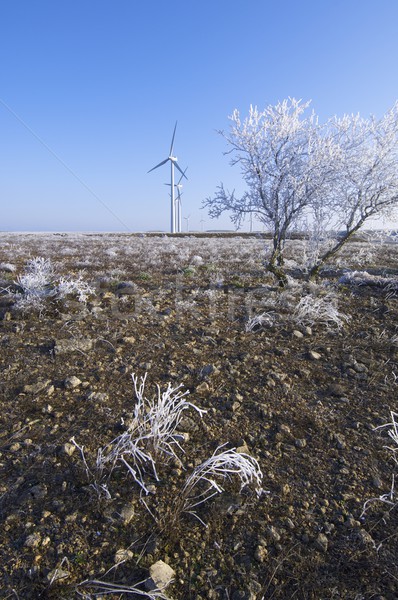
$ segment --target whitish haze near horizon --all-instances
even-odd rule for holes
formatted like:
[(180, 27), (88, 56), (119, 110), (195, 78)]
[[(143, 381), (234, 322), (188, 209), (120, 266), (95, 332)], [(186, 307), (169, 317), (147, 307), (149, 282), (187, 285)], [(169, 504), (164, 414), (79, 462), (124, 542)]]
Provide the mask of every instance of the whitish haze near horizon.
[(168, 165), (148, 174), (148, 170), (167, 157), (175, 121), (179, 120), (174, 148), (182, 169), (188, 168), (183, 197), (183, 213), (192, 229), (234, 228), (227, 217), (213, 222), (201, 208), (202, 199), (212, 195), (222, 180), (228, 189), (242, 189), (238, 168), (230, 168), (224, 141), (215, 130), (229, 128), (228, 117), (236, 107), (245, 115), (251, 103), (263, 107), (289, 96), (312, 100), (312, 106), (322, 120), (334, 114), (353, 113), (381, 116), (398, 98), (397, 62), (398, 58), (398, 2), (394, 0), (347, 0), (319, 1), (216, 0), (188, 1), (78, 0), (60, 1), (2, 0), (0, 10), (1, 87), (0, 92), (0, 230), (59, 231), (122, 231), (169, 230)]

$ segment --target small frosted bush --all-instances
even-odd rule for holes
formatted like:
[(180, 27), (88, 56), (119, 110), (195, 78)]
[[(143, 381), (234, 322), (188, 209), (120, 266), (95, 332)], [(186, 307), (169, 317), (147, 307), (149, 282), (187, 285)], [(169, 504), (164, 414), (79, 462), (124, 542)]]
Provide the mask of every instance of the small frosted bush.
[(225, 480), (237, 479), (240, 483), (240, 492), (247, 486), (253, 486), (258, 498), (264, 491), (261, 486), (263, 475), (256, 459), (245, 453), (239, 453), (234, 449), (221, 451), (222, 447), (218, 447), (212, 456), (196, 467), (186, 480), (184, 485), (176, 498), (172, 509), (174, 518), (178, 518), (182, 512), (186, 512), (194, 516), (204, 524), (196, 512), (196, 508), (216, 495), (222, 493), (224, 489), (221, 484)]
[(94, 487), (99, 493), (104, 492), (108, 497), (107, 484), (101, 483), (108, 479), (116, 466), (122, 465), (146, 494), (149, 493), (145, 480), (145, 474), (149, 473), (158, 481), (157, 464), (160, 461), (167, 462), (171, 457), (181, 463), (177, 450), (183, 451), (181, 446), (182, 436), (178, 434), (177, 429), (186, 410), (193, 409), (201, 415), (206, 412), (187, 400), (188, 391), (182, 392), (181, 385), (174, 387), (169, 383), (167, 387), (163, 392), (158, 385), (156, 398), (146, 398), (145, 393), (146, 374), (138, 384), (138, 378), (133, 374), (133, 380), (136, 399), (133, 416), (127, 430), (108, 444), (97, 451), (95, 474), (89, 469), (86, 461), (83, 448), (79, 447), (73, 439), (71, 440), (79, 449), (85, 464), (87, 473), (95, 479)]
[(84, 281), (81, 274), (75, 279), (66, 277), (61, 277), (58, 282), (57, 287), (57, 298), (62, 299), (71, 295), (76, 296), (79, 302), (86, 303), (90, 295), (94, 295), (95, 291), (88, 283)]
[(245, 332), (251, 332), (260, 329), (265, 326), (273, 326), (275, 322), (274, 316), (270, 313), (261, 313), (263, 314), (253, 316), (253, 317), (249, 318), (245, 325)]
[(77, 278), (67, 277), (57, 277), (51, 260), (43, 257), (36, 257), (29, 260), (26, 265), (24, 273), (16, 278), (16, 283), (19, 289), (17, 292), (13, 292), (16, 302), (16, 308), (24, 312), (28, 312), (29, 310), (42, 311), (45, 305), (45, 301), (50, 297), (59, 299), (63, 299), (67, 296), (72, 295), (76, 296), (80, 302), (86, 302), (89, 296), (95, 294), (94, 289), (89, 286), (83, 279), (81, 273)]
[(53, 292), (54, 274), (54, 268), (50, 260), (42, 257), (35, 257), (27, 262), (24, 274), (17, 277), (17, 283), (20, 287), (25, 295), (33, 294), (40, 295), (48, 295)]
[(317, 323), (329, 327), (333, 325), (339, 329), (349, 320), (349, 316), (339, 312), (336, 300), (333, 296), (329, 294), (324, 297), (315, 297), (310, 294), (301, 298), (295, 308), (293, 315), (293, 320), (300, 325), (311, 326)]

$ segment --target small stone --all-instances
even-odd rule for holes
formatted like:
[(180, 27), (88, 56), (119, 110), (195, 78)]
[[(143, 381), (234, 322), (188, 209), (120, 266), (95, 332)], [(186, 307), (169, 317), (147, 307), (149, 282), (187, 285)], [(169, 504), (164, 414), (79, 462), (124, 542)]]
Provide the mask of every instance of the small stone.
[(47, 581), (51, 584), (55, 582), (56, 581), (67, 579), (70, 575), (71, 574), (67, 571), (63, 570), (59, 568), (55, 568), (48, 573), (47, 577)]
[(290, 434), (291, 432), (291, 430), (289, 426), (285, 424), (280, 424), (278, 427), (278, 432), (284, 434)]
[(74, 338), (70, 339), (64, 339), (56, 340), (55, 343), (54, 350), (55, 354), (62, 354), (70, 352), (87, 352), (93, 348), (93, 340), (86, 338)]
[(199, 393), (205, 393), (209, 391), (209, 386), (207, 382), (203, 382), (197, 386), (195, 391)]
[(301, 331), (297, 330), (294, 330), (292, 335), (297, 338), (300, 339), (301, 339), (305, 336), (304, 335)]
[(312, 360), (313, 360), (317, 361), (321, 359), (321, 354), (318, 353), (318, 352), (311, 350), (308, 353), (309, 358)]
[(127, 503), (129, 504), (124, 505), (121, 510), (119, 514), (124, 523), (125, 524), (126, 524), (130, 523), (133, 518), (135, 513), (134, 507), (131, 503)]
[(136, 340), (137, 339), (133, 336), (125, 336), (127, 337), (123, 337), (122, 340), (124, 343), (132, 345), (135, 344)]
[(334, 433), (336, 434), (333, 434), (333, 438), (336, 443), (338, 449), (343, 450), (346, 448), (346, 444), (345, 439), (343, 435), (338, 433)]
[(80, 379), (75, 376), (69, 376), (71, 377), (67, 377), (64, 382), (64, 385), (66, 389), (74, 389), (81, 385), (82, 383)]
[(236, 448), (236, 452), (239, 454), (249, 454), (250, 452), (250, 451), (246, 443), (247, 442), (242, 442), (244, 443), (240, 446)]
[(63, 452), (69, 456), (72, 456), (76, 449), (76, 446), (73, 444), (69, 442), (66, 442), (62, 447)]
[(322, 552), (327, 552), (328, 546), (328, 539), (325, 534), (320, 533), (316, 539), (314, 543), (316, 549)]
[(134, 554), (133, 552), (127, 549), (120, 549), (116, 551), (114, 559), (115, 564), (119, 564), (123, 562), (125, 562), (133, 558)]
[(145, 586), (148, 591), (156, 589), (164, 590), (171, 582), (175, 576), (175, 571), (167, 564), (163, 561), (159, 560), (150, 567), (149, 570), (150, 578), (146, 581)]
[(102, 403), (107, 401), (109, 398), (108, 394), (100, 392), (92, 392), (88, 394), (87, 399), (91, 401), (96, 402)]
[(261, 563), (265, 562), (268, 557), (268, 551), (266, 547), (261, 545), (257, 545), (254, 555), (254, 556), (257, 561)]
[(375, 547), (375, 542), (371, 535), (365, 530), (362, 529), (357, 532), (356, 536), (359, 541), (364, 545), (371, 546)]
[(296, 447), (301, 449), (306, 447), (307, 443), (308, 442), (304, 439), (296, 439), (295, 442), (294, 441)]

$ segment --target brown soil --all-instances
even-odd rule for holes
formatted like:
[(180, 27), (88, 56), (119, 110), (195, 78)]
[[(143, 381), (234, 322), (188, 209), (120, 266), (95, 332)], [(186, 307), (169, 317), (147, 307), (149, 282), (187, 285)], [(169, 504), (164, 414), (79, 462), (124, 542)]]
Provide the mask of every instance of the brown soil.
[[(96, 295), (85, 305), (73, 300), (48, 299), (41, 314), (17, 311), (8, 292), (0, 296), (1, 391), (0, 432), (0, 529), (1, 598), (94, 598), (94, 589), (79, 583), (96, 579), (130, 586), (147, 578), (149, 566), (162, 559), (177, 572), (166, 594), (175, 599), (388, 599), (398, 598), (398, 509), (381, 502), (371, 503), (363, 516), (364, 502), (389, 492), (394, 468), (386, 428), (373, 429), (390, 421), (390, 410), (397, 410), (398, 372), (398, 297), (383, 286), (339, 286), (337, 273), (331, 275), (327, 285), (309, 286), (304, 282), (281, 293), (261, 270), (261, 264), (240, 260), (246, 241), (237, 243), (235, 263), (217, 257), (190, 268), (192, 253), (200, 254), (201, 239), (179, 269), (166, 255), (145, 265), (145, 243), (149, 253), (153, 239), (140, 240), (142, 259), (100, 253), (116, 241), (95, 236), (89, 239), (91, 254), (99, 259), (84, 263), (80, 238), (21, 236), (0, 249), (0, 262), (16, 264), (17, 273), (2, 272), (2, 288), (8, 287), (31, 255), (50, 256), (62, 274), (84, 270), (84, 278), (97, 287)], [(192, 410), (182, 424), (189, 437), (184, 443), (183, 468), (172, 462), (158, 465), (159, 482), (147, 475), (152, 494), (141, 497), (139, 486), (119, 467), (107, 480), (111, 500), (101, 499), (92, 487), (79, 452), (68, 445), (72, 436), (84, 448), (88, 465), (94, 466), (96, 451), (124, 431), (135, 402), (132, 374), (147, 375), (147, 394), (154, 395), (157, 387), (182, 384), (190, 393), (189, 400), (208, 412), (202, 418)], [(227, 491), (200, 507), (198, 512), (206, 527), (189, 514), (178, 515), (172, 527), (167, 525), (173, 502), (188, 473), (221, 445), (243, 448), (260, 461), (266, 493), (259, 498), (249, 489), (240, 490), (234, 481), (222, 483)], [(351, 318), (342, 328), (315, 323), (310, 329), (292, 322), (292, 305), (306, 293), (323, 295), (333, 290), (340, 312)], [(387, 266), (390, 278), (398, 273), (398, 251), (379, 251), (371, 268), (381, 272)], [(249, 315), (272, 311), (273, 323), (248, 333), (244, 329)], [(128, 560), (115, 567), (115, 553), (128, 548)], [(81, 382), (71, 389), (65, 381), (75, 375)], [(128, 507), (135, 511), (130, 521), (126, 514)], [(108, 598), (135, 597), (116, 593)]]

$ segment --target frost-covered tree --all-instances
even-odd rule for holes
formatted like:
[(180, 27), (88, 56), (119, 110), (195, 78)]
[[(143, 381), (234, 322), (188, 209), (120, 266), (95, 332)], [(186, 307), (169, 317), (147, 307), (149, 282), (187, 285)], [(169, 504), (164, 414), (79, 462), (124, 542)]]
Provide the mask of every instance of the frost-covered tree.
[(390, 215), (398, 205), (398, 101), (379, 121), (374, 118), (364, 119), (357, 115), (347, 115), (341, 118), (334, 117), (327, 125), (328, 134), (333, 139), (339, 150), (335, 159), (331, 164), (333, 185), (329, 190), (326, 198), (321, 196), (316, 200), (317, 205), (326, 207), (328, 213), (333, 215), (335, 228), (342, 231), (334, 242), (318, 259), (310, 271), (310, 276), (316, 276), (324, 263), (335, 255), (351, 236), (355, 233), (370, 219)]
[(272, 233), (272, 250), (267, 266), (282, 282), (285, 278), (283, 267), (283, 250), (287, 234), (294, 227), (316, 198), (321, 197), (330, 183), (330, 167), (336, 147), (330, 137), (321, 134), (321, 129), (314, 113), (306, 114), (310, 102), (303, 103), (295, 99), (289, 99), (274, 105), (270, 105), (261, 111), (251, 105), (248, 117), (242, 121), (239, 113), (236, 109), (230, 118), (232, 123), (229, 133), (221, 132), (229, 147), (227, 154), (231, 154), (231, 165), (239, 165), (247, 189), (240, 198), (226, 190), (222, 183), (213, 197), (205, 200), (204, 204), (212, 218), (217, 218), (225, 211), (230, 211), (232, 220), (238, 228), (247, 215), (254, 213), (256, 217)]

